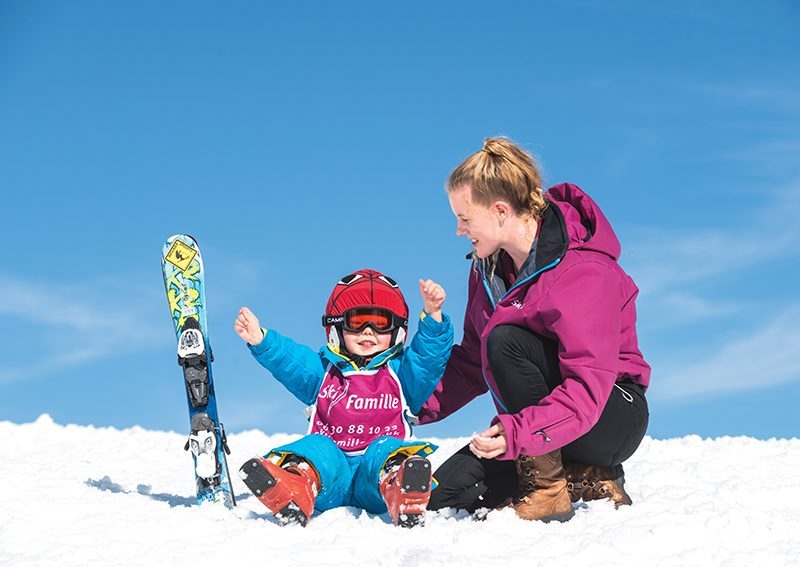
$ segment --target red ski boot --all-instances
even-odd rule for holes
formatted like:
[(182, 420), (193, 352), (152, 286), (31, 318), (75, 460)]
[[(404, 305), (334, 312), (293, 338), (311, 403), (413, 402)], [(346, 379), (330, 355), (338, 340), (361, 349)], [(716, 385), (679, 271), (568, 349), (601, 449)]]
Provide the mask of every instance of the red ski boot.
[(424, 524), (424, 514), (430, 498), (432, 475), (430, 462), (425, 458), (418, 456), (400, 456), (405, 458), (401, 461), (388, 462), (380, 480), (380, 492), (386, 504), (393, 523), (402, 527), (411, 527)]
[(295, 524), (305, 526), (313, 512), (315, 500), (320, 488), (320, 482), (318, 474), (308, 461), (302, 459), (289, 457), (280, 467), (270, 460), (262, 458), (254, 458), (247, 461), (239, 470), (239, 476), (254, 494), (275, 516), (282, 525)]

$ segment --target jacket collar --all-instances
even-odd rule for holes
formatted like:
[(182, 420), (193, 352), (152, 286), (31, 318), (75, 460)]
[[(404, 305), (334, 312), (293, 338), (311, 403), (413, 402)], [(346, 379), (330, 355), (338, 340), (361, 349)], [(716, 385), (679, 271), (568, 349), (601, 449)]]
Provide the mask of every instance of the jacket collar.
[(564, 216), (559, 208), (549, 202), (543, 213), (537, 246), (533, 251), (534, 261), (530, 272), (524, 275), (521, 273), (518, 279), (526, 277), (562, 258), (566, 254), (569, 244), (569, 237)]
[(375, 370), (388, 363), (389, 360), (402, 352), (404, 344), (397, 344), (373, 357), (365, 366), (359, 366), (356, 361), (351, 358), (345, 353), (341, 351), (332, 349), (329, 344), (323, 348), (321, 353), (322, 357), (342, 371)]
[(513, 289), (559, 262), (566, 253), (569, 245), (569, 238), (563, 213), (557, 206), (549, 203), (542, 214), (541, 225), (538, 236), (532, 244), (531, 250), (513, 284), (509, 285), (513, 268), (512, 259), (505, 251), (501, 251), (496, 268), (492, 274), (484, 274), (481, 270), (481, 274), (487, 293), (495, 306)]

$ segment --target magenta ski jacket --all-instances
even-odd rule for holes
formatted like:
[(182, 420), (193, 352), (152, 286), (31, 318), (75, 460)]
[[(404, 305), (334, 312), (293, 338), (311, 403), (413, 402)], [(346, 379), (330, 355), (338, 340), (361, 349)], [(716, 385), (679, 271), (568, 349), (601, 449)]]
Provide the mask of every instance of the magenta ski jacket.
[[(546, 191), (548, 205), (543, 214), (540, 230), (531, 252), (515, 279), (510, 258), (502, 251), (494, 274), (483, 274), (475, 262), (471, 271), (462, 343), (454, 346), (442, 380), (419, 414), (421, 424), (441, 420), (487, 390), (491, 391), (498, 413), (492, 423), (500, 422), (505, 428), (508, 451), (497, 458), (503, 460), (515, 459), (520, 455), (542, 455), (566, 445), (588, 432), (599, 419), (615, 383), (627, 381), (649, 387), (650, 369), (638, 347), (635, 304), (638, 288), (617, 262), (620, 252), (620, 243), (604, 214), (593, 200), (574, 184), (560, 184)], [(527, 328), (545, 337), (557, 340), (560, 370), (563, 382), (538, 404), (514, 414), (508, 413), (496, 387), (486, 356), (487, 336), (497, 325), (514, 325)]]

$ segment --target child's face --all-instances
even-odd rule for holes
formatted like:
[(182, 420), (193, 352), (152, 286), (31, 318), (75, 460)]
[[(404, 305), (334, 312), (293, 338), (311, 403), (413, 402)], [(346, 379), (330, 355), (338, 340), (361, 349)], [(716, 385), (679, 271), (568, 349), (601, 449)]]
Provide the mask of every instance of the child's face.
[(361, 332), (354, 332), (343, 330), (344, 343), (348, 352), (357, 356), (369, 356), (387, 350), (390, 346), (391, 336), (391, 332), (385, 333), (380, 333), (373, 331), (371, 327), (365, 327)]

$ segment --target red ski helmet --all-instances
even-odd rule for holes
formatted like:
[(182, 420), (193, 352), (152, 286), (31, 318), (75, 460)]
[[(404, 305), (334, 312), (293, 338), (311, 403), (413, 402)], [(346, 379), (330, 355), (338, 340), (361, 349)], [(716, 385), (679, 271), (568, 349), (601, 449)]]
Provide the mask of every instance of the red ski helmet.
[(335, 286), (328, 300), (322, 321), (330, 345), (336, 350), (343, 346), (342, 329), (357, 330), (351, 326), (357, 325), (361, 328), (368, 326), (379, 332), (392, 332), (390, 346), (404, 343), (407, 333), (409, 309), (396, 281), (375, 270), (364, 269), (359, 270), (340, 279)]

